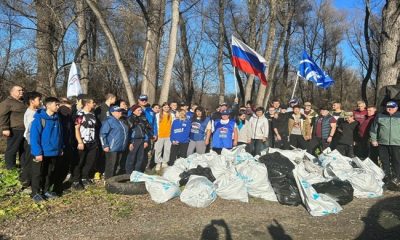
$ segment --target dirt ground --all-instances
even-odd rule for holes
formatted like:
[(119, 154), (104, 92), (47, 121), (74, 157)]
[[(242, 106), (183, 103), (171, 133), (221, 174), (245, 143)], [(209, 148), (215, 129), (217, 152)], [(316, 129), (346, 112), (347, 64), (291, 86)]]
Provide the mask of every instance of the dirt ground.
[(358, 239), (400, 239), (400, 193), (385, 192), (385, 197), (376, 199), (356, 199), (344, 207), (343, 211), (336, 215), (331, 215), (324, 217), (312, 217), (303, 206), (294, 207), (281, 205), (274, 202), (269, 202), (259, 199), (250, 199), (250, 203), (244, 203), (219, 199), (207, 208), (198, 209), (187, 206), (177, 198), (163, 204), (155, 204), (148, 194), (139, 196), (127, 196), (107, 194), (101, 186), (96, 186), (82, 193), (70, 193), (61, 198), (43, 204), (42, 211), (29, 213), (0, 223), (0, 238), (5, 239)]

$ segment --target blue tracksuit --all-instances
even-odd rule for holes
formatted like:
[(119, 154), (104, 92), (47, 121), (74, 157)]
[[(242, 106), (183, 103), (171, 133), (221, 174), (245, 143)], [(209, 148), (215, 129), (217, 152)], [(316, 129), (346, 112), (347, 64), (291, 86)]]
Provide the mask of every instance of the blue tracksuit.
[(180, 143), (188, 143), (190, 139), (189, 138), (191, 127), (191, 121), (187, 120), (185, 120), (175, 119), (172, 124), (171, 130), (171, 134), (170, 138), (171, 142), (173, 141), (177, 141)]
[(103, 122), (100, 131), (100, 139), (102, 146), (103, 149), (107, 147), (111, 148), (110, 149), (110, 152), (120, 152), (125, 151), (126, 148), (128, 143), (128, 136), (129, 130), (127, 125), (122, 121), (117, 119), (113, 116), (108, 116)]

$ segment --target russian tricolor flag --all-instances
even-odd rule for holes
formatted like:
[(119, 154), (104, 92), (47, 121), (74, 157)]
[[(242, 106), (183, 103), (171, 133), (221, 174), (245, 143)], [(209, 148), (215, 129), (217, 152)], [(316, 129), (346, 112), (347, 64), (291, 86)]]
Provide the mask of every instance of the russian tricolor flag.
[(260, 80), (263, 85), (267, 85), (267, 82), (265, 72), (267, 67), (266, 64), (267, 63), (265, 59), (255, 51), (247, 45), (238, 39), (232, 36), (232, 65), (240, 70), (249, 74), (256, 75)]

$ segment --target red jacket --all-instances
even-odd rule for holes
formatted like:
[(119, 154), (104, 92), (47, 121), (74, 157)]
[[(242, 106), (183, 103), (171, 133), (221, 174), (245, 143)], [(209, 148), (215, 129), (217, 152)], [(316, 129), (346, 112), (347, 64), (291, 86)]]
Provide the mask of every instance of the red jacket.
[(367, 117), (367, 110), (360, 111), (357, 109), (358, 110), (354, 110), (353, 113), (355, 120), (359, 122), (360, 126), (361, 126), (366, 119)]
[(373, 116), (366, 116), (366, 118), (363, 122), (363, 123), (359, 125), (358, 133), (360, 138), (369, 137), (369, 131), (371, 127), (371, 126), (374, 121), (376, 115), (371, 115)]

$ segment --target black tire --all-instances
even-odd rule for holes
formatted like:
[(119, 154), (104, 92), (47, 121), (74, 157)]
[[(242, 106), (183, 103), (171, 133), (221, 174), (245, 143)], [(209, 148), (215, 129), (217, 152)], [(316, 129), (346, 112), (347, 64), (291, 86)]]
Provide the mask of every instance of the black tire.
[(107, 192), (116, 194), (129, 195), (142, 195), (147, 193), (146, 187), (144, 182), (130, 182), (130, 177), (129, 173), (124, 175), (120, 175), (112, 177), (106, 180), (105, 188)]

